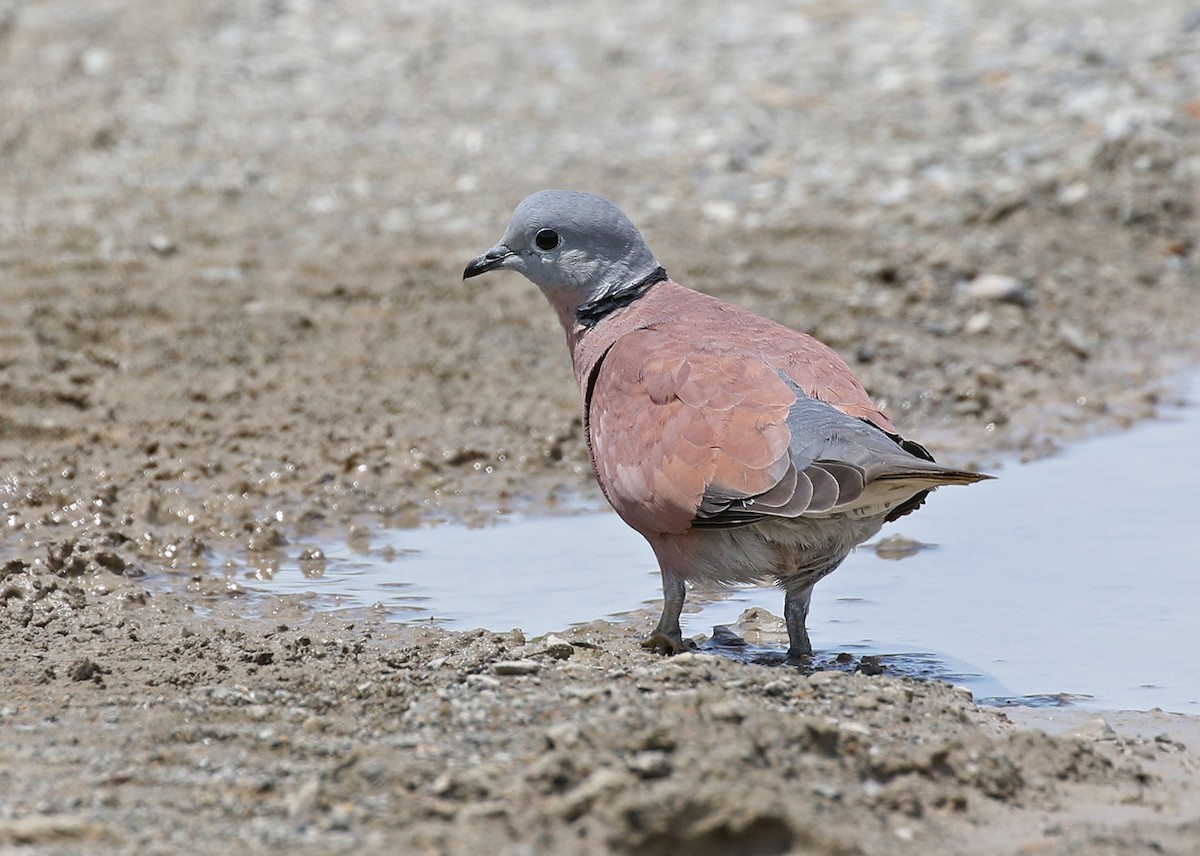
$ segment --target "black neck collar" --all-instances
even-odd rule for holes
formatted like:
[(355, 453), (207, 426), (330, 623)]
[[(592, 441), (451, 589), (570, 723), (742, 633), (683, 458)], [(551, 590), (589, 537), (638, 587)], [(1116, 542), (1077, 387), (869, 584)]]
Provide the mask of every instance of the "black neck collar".
[(655, 270), (626, 287), (595, 300), (581, 304), (576, 311), (577, 322), (589, 328), (594, 326), (601, 320), (614, 311), (629, 305), (646, 293), (652, 286), (669, 278), (664, 268), (660, 266)]

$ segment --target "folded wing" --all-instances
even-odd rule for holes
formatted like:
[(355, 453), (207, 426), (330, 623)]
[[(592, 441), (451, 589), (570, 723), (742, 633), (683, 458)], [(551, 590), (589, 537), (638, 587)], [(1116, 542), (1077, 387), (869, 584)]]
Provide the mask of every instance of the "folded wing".
[[(969, 483), (985, 476), (946, 468), (907, 449), (925, 451), (900, 439), (850, 372), (820, 358), (806, 388), (794, 376), (805, 376), (803, 363), (789, 357), (786, 341), (771, 343), (782, 347), (784, 360), (758, 345), (700, 338), (693, 329), (685, 339), (668, 330), (639, 329), (617, 339), (598, 367), (587, 408), (589, 445), (601, 486), (620, 515), (642, 533), (682, 533), (690, 528), (744, 526), (764, 519), (913, 509), (927, 491), (940, 484)], [(781, 327), (788, 334), (814, 343), (810, 338)], [(824, 378), (814, 387), (812, 377)]]

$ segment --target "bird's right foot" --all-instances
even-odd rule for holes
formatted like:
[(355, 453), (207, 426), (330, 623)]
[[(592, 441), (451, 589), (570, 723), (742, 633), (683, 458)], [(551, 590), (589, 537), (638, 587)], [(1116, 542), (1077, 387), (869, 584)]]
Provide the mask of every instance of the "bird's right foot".
[(694, 650), (698, 647), (690, 640), (683, 639), (680, 630), (673, 633), (657, 630), (648, 637), (641, 641), (641, 646), (653, 652), (670, 656)]

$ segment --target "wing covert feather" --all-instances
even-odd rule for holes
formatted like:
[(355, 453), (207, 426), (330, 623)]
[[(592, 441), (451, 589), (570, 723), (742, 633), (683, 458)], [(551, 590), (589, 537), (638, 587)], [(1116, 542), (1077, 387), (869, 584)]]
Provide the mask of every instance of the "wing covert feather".
[(643, 532), (686, 532), (707, 491), (737, 498), (769, 492), (788, 472), (790, 432), (786, 418), (796, 396), (779, 374), (759, 359), (734, 358), (719, 348), (695, 348), (676, 338), (648, 328), (625, 334), (610, 348), (601, 365), (592, 392), (588, 422), (593, 459), (603, 491), (623, 518)]

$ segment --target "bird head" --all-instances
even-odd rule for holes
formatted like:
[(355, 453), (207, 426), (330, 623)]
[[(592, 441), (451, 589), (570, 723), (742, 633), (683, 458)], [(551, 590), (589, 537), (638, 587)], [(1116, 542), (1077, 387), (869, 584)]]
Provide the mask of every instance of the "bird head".
[(662, 269), (635, 226), (614, 204), (599, 196), (573, 191), (547, 190), (530, 195), (517, 206), (499, 243), (467, 264), (463, 274), (464, 279), (501, 269), (516, 270), (536, 285), (557, 309), (564, 324), (590, 306), (618, 297), (631, 289), (641, 288)]

